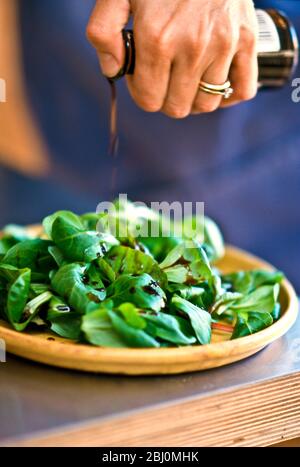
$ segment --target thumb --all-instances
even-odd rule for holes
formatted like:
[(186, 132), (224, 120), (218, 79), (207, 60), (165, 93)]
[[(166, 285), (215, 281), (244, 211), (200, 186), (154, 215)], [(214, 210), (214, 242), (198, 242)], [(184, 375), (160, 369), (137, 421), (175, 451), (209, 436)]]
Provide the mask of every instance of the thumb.
[(130, 13), (130, 5), (129, 0), (97, 0), (97, 1), (91, 16), (87, 28), (87, 36), (92, 45), (96, 48), (103, 74), (108, 77), (112, 77), (116, 75), (123, 66), (125, 57), (124, 45), (123, 41), (122, 30), (128, 21)]

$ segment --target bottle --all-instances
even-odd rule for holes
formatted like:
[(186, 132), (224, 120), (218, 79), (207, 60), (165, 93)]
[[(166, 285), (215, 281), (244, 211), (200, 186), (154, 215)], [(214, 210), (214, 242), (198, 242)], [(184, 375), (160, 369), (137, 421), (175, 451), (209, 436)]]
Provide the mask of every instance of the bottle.
[(267, 10), (256, 10), (258, 21), (259, 30), (258, 45), (259, 85), (261, 87), (267, 88), (282, 87), (291, 79), (298, 63), (299, 51), (298, 40), (295, 29), (291, 22), (285, 14), (275, 9), (269, 9)]
[[(259, 30), (258, 41), (258, 54), (259, 76), (258, 84), (259, 88), (274, 88), (284, 86), (292, 77), (298, 63), (299, 51), (299, 45), (296, 31), (288, 17), (283, 13), (275, 9), (266, 9), (268, 10), (256, 9)], [(130, 30), (124, 30), (123, 34), (125, 49), (125, 59), (124, 66), (116, 76), (110, 79), (112, 81), (116, 80), (127, 74), (133, 74), (135, 63), (135, 54), (133, 32)]]

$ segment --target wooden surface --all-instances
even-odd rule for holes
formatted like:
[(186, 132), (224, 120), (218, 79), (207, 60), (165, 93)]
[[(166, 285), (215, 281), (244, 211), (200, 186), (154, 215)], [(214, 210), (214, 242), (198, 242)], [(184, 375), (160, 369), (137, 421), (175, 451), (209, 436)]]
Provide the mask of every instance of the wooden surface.
[(188, 375), (142, 377), (102, 375), (69, 371), (38, 364), (9, 355), (6, 363), (0, 364), (0, 445), (117, 445), (132, 446), (145, 445), (204, 446), (209, 445), (248, 446), (259, 446), (279, 443), (292, 438), (300, 437), (299, 409), (300, 373), (300, 317), (294, 327), (284, 336), (257, 354), (245, 360), (227, 366)]
[(167, 408), (160, 408), (99, 424), (95, 423), (87, 427), (82, 427), (42, 436), (30, 440), (18, 441), (7, 445), (30, 446), (87, 446), (91, 447), (108, 446), (144, 447), (151, 446), (189, 446), (218, 447), (267, 446), (275, 443), (281, 440), (299, 436), (300, 430), (300, 373), (287, 378), (281, 378), (232, 392), (225, 393), (197, 401), (190, 401), (183, 404), (175, 404)]
[[(12, 353), (35, 361), (66, 368), (88, 371), (127, 374), (171, 374), (203, 370), (228, 364), (245, 358), (255, 353), (284, 334), (294, 324), (298, 311), (298, 301), (295, 293), (290, 283), (286, 280), (282, 283), (280, 299), (282, 307), (282, 316), (275, 324), (256, 334), (231, 341), (227, 340), (228, 335), (217, 332), (213, 333), (212, 344), (201, 346), (189, 346), (177, 348), (151, 349), (118, 349), (102, 348), (74, 343), (45, 332), (33, 332), (19, 333), (13, 330), (3, 320), (0, 329), (0, 337), (6, 341), (7, 351)], [(226, 254), (218, 266), (224, 273), (246, 269), (261, 268), (270, 269), (269, 265), (257, 258), (233, 247), (227, 247)]]

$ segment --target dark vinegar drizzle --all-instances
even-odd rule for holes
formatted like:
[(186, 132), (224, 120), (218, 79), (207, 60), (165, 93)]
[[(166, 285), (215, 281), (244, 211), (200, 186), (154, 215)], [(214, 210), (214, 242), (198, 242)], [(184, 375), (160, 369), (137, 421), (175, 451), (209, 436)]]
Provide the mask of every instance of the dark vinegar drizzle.
[(108, 79), (110, 85), (111, 91), (110, 125), (110, 143), (109, 152), (112, 162), (111, 187), (112, 200), (117, 196), (116, 188), (117, 186), (118, 164), (118, 146), (119, 140), (118, 135), (118, 131), (117, 92), (115, 81), (127, 74), (133, 74), (135, 63), (135, 53), (133, 36), (133, 32), (130, 30), (122, 30), (125, 52), (125, 58), (124, 65), (117, 75), (115, 77)]
[(113, 80), (109, 80), (111, 91), (110, 121), (110, 135), (109, 154), (111, 158), (112, 164), (111, 181), (111, 185), (110, 187), (112, 199), (116, 197), (117, 180), (118, 164), (117, 158), (118, 154), (118, 146), (119, 140), (118, 135), (117, 116), (118, 118), (117, 111), (117, 91), (115, 82)]
[(117, 156), (118, 148), (118, 139), (117, 116), (117, 93), (115, 81), (109, 80), (109, 82), (111, 90), (111, 95), (110, 118), (110, 143), (109, 152), (110, 156), (114, 158)]

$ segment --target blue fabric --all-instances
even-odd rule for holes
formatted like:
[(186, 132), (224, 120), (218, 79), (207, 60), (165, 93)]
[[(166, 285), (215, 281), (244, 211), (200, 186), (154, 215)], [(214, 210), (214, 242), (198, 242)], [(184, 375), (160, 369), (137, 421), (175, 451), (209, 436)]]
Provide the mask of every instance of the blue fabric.
[(294, 16), (299, 15), (300, 9), (300, 4), (299, 0), (254, 0), (255, 5), (260, 8), (276, 8), (284, 12), (290, 16), (291, 18)]
[[(228, 241), (253, 251), (285, 270), (300, 290), (300, 279), (298, 273), (298, 259), (300, 255), (300, 161), (299, 157), (300, 137), (300, 104), (294, 104), (291, 99), (291, 86), (279, 91), (261, 92), (255, 100), (230, 109), (222, 110), (212, 114), (190, 117), (183, 121), (176, 121), (159, 114), (148, 114), (138, 109), (129, 97), (124, 83), (119, 83), (119, 122), (120, 138), (118, 192), (127, 192), (130, 198), (145, 201), (166, 200), (205, 201), (207, 213), (215, 218), (221, 225)], [(54, 209), (69, 208), (79, 211), (95, 209), (97, 202), (110, 196), (111, 159), (107, 156), (108, 133), (109, 91), (106, 81), (100, 76), (96, 54), (85, 39), (85, 28), (94, 0), (28, 0), (20, 3), (24, 59), (28, 94), (42, 132), (51, 152), (54, 169), (48, 180), (29, 180), (5, 169), (0, 169), (0, 207), (1, 223), (9, 221), (33, 222)], [(287, 12), (292, 17), (300, 32), (300, 1), (256, 1), (257, 6), (276, 6)], [(22, 204), (15, 194), (22, 190)]]

